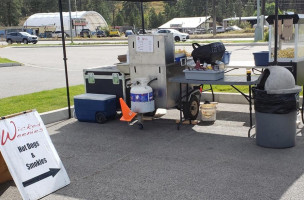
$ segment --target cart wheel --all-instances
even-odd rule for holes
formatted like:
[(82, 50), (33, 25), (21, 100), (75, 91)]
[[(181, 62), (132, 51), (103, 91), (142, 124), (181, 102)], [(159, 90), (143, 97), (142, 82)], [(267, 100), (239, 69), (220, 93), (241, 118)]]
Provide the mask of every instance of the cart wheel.
[(142, 123), (138, 123), (138, 127), (141, 131), (143, 128), (143, 124)]
[(95, 116), (96, 122), (97, 122), (101, 124), (105, 123), (107, 120), (106, 116), (101, 112), (97, 112)]
[(183, 112), (185, 119), (194, 120), (197, 118), (199, 111), (199, 102), (198, 98), (194, 95), (192, 95), (189, 102), (185, 102), (183, 105)]

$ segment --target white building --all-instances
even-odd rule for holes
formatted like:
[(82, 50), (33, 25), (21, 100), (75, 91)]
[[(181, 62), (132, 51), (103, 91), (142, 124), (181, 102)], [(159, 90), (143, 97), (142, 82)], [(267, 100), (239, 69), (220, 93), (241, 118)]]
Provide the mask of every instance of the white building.
[[(255, 26), (253, 25), (257, 24), (257, 16), (251, 16), (247, 17), (235, 17), (223, 19), (223, 26), (226, 27), (228, 26), (229, 22), (238, 21), (244, 22), (248, 22), (252, 25), (250, 26)], [(264, 24), (268, 26), (269, 25), (265, 20), (266, 24)], [(263, 17), (266, 19), (268, 16)]]
[(210, 15), (205, 17), (193, 17), (179, 18), (175, 18), (171, 20), (159, 27), (159, 29), (174, 29), (178, 30), (182, 32), (192, 32), (192, 33), (199, 29), (204, 29), (208, 30), (208, 28), (212, 26), (213, 21)]
[[(73, 35), (74, 35), (76, 31), (78, 35), (82, 28), (83, 29), (89, 29), (92, 31), (96, 31), (96, 29), (104, 28), (107, 29), (108, 25), (105, 19), (98, 13), (94, 11), (79, 11), (77, 12), (71, 12), (71, 16), (73, 25)], [(54, 26), (57, 31), (61, 30), (60, 18), (60, 14), (61, 13), (58, 12), (54, 13), (39, 13), (31, 15), (24, 23), (24, 28), (31, 27), (35, 27)], [(70, 34), (70, 19), (69, 12), (63, 12), (63, 21), (64, 29), (67, 34)]]

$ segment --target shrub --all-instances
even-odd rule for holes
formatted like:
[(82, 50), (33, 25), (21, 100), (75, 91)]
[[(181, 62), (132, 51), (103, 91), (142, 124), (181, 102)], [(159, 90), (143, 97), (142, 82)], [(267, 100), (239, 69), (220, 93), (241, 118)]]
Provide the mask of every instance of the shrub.
[(269, 40), (269, 30), (268, 29), (264, 31), (264, 41), (268, 42)]

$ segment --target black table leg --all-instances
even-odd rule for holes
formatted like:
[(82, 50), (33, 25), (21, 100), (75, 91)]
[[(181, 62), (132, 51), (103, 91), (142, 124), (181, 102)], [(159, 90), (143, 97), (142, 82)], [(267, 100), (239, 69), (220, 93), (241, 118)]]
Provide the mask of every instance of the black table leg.
[(250, 128), (248, 132), (248, 137), (250, 137), (250, 132), (252, 128), (253, 124), (252, 123), (252, 98), (251, 89), (251, 85), (249, 85), (249, 104), (250, 118)]
[(180, 94), (179, 101), (180, 115), (180, 120), (177, 126), (178, 131), (179, 130), (182, 123), (182, 83), (178, 84), (180, 85)]

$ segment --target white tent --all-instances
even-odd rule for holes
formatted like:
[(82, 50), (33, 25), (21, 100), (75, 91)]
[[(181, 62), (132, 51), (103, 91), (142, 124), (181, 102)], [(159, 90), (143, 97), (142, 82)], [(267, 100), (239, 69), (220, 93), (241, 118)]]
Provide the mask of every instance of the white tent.
[[(108, 25), (104, 18), (98, 13), (94, 11), (80, 11), (76, 12), (71, 12), (71, 17), (72, 19), (76, 19), (83, 18), (87, 23), (86, 25), (80, 28), (77, 28), (77, 32), (79, 33), (82, 28), (90, 29), (92, 31), (96, 31), (96, 28), (100, 27), (104, 28), (108, 28)], [(60, 16), (59, 12), (55, 12), (57, 13), (39, 13), (31, 15), (24, 23), (24, 27), (46, 26), (56, 25), (56, 30), (60, 31)], [(68, 32), (70, 29), (70, 21), (69, 12), (63, 12), (63, 23), (65, 31)]]
[(187, 30), (194, 30), (198, 28), (204, 28), (206, 22), (207, 28), (209, 28), (209, 24), (207, 24), (212, 22), (211, 16), (206, 16), (208, 17), (194, 17), (178, 18), (174, 18), (166, 23), (159, 27), (159, 29), (166, 29), (171, 28), (176, 29), (180, 29), (184, 31)]

